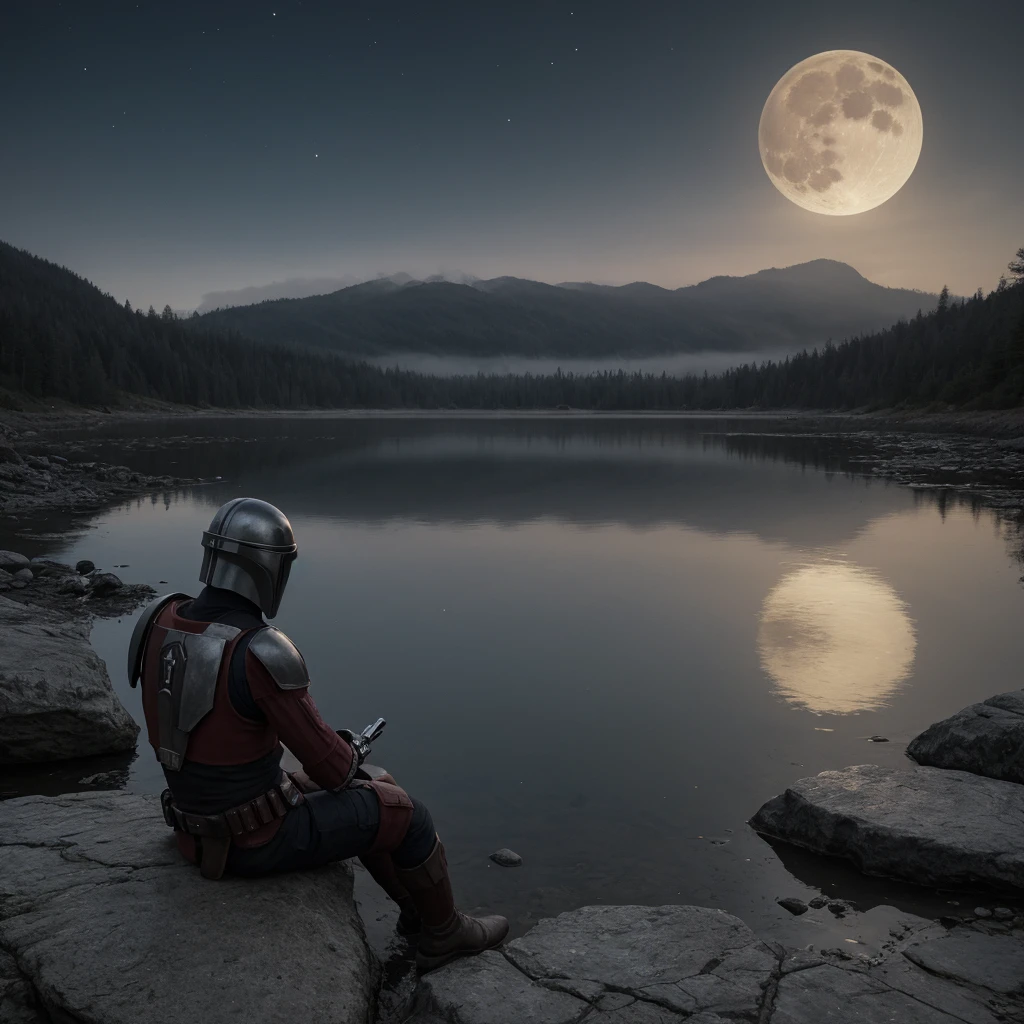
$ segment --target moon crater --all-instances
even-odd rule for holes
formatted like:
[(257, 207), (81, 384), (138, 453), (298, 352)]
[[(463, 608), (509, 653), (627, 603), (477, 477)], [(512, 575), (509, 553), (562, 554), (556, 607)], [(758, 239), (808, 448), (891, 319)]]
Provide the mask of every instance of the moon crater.
[(873, 56), (856, 51), (838, 50), (814, 55), (792, 68), (777, 83), (764, 106), (759, 127), (760, 152), (766, 173), (783, 195), (804, 208), (823, 214), (846, 215), (863, 212), (884, 203), (906, 183), (916, 166), (923, 140), (923, 121), (920, 107), (910, 85), (896, 70)]

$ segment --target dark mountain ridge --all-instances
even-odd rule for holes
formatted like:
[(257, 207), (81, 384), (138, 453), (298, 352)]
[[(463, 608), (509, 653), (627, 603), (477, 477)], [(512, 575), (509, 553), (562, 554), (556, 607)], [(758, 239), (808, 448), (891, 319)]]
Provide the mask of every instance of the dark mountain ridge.
[[(93, 406), (147, 400), (229, 408), (301, 408), (550, 410), (556, 408), (651, 411), (926, 406), (981, 408), (1018, 406), (1024, 403), (1024, 247), (1009, 267), (1017, 283), (965, 300), (952, 300), (944, 288), (934, 310), (878, 331), (779, 361), (740, 366), (717, 375), (679, 377), (639, 372), (468, 375), (437, 377), (356, 362), (306, 347), (263, 344), (229, 331), (203, 327), (201, 317), (184, 322), (167, 306), (161, 314), (133, 310), (66, 269), (0, 242), (0, 407), (63, 400)], [(352, 305), (374, 302), (374, 286), (357, 292)], [(527, 284), (545, 295), (552, 286)], [(478, 291), (475, 302), (489, 298)]]
[(935, 295), (875, 285), (846, 264), (826, 259), (784, 268), (773, 268), (743, 277), (721, 277), (673, 290), (641, 282), (618, 286), (572, 283), (552, 285), (508, 276), (462, 283), (385, 278), (306, 298), (273, 300), (209, 312), (193, 321), (207, 328), (228, 329), (263, 342), (320, 348), (359, 357), (380, 357), (403, 353), (472, 356), (522, 356), (580, 358), (635, 357), (672, 353), (709, 351), (756, 352), (795, 351), (888, 326), (934, 304)]

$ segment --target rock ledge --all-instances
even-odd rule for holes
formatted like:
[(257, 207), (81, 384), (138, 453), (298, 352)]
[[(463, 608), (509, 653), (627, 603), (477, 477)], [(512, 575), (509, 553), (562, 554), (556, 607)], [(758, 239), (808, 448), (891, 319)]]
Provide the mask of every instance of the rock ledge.
[(29, 1024), (181, 1024), (182, 1020), (214, 1024), (301, 1021), (305, 1024), (369, 1024), (373, 1017), (377, 976), (352, 897), (352, 872), (347, 864), (260, 880), (206, 881), (180, 858), (154, 798), (120, 792), (14, 799), (0, 805), (0, 1020)]
[(764, 804), (750, 822), (757, 831), (819, 853), (852, 860), (863, 872), (935, 886), (968, 886), (980, 884), (1003, 890), (1024, 890), (1024, 786), (988, 779), (971, 773), (926, 767), (896, 769), (863, 764), (798, 780), (782, 794)]

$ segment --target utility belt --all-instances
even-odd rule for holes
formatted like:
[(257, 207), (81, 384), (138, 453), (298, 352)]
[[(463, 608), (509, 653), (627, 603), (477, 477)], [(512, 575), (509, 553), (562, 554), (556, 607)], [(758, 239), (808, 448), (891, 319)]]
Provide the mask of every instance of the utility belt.
[(280, 783), (254, 799), (215, 815), (200, 815), (181, 811), (173, 802), (171, 791), (166, 788), (161, 794), (161, 805), (165, 823), (176, 831), (186, 833), (196, 839), (201, 873), (206, 879), (219, 879), (223, 874), (232, 839), (245, 836), (286, 815), (290, 809), (302, 803), (305, 797), (285, 773)]

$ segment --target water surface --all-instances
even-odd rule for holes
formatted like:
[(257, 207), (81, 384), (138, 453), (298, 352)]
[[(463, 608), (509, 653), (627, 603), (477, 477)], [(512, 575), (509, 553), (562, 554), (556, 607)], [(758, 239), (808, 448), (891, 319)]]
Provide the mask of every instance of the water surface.
[[(588, 903), (695, 903), (726, 908), (753, 925), (811, 943), (824, 923), (790, 918), (773, 901), (825, 891), (932, 911), (950, 899), (859, 877), (821, 860), (783, 851), (784, 860), (744, 824), (762, 802), (799, 777), (856, 763), (904, 764), (905, 742), (930, 723), (973, 701), (1019, 685), (1024, 597), (1002, 528), (992, 515), (854, 474), (839, 441), (736, 433), (730, 421), (596, 419), (378, 420), (272, 418), (116, 426), (89, 442), (92, 454), (153, 472), (223, 477), (218, 483), (130, 502), (94, 517), (77, 536), (36, 540), (32, 550), (72, 561), (82, 557), (163, 591), (197, 592), (201, 534), (219, 503), (237, 495), (255, 495), (279, 505), (293, 521), (300, 551), (277, 623), (303, 650), (320, 710), (333, 726), (357, 728), (381, 714), (389, 724), (373, 755), (431, 807), (466, 904), (508, 909), (518, 932), (535, 919)], [(127, 707), (142, 720), (138, 694), (127, 687), (123, 665), (131, 621), (98, 622), (92, 636)], [(154, 792), (162, 782), (150, 750), (143, 747), (126, 773), (129, 787)], [(497, 869), (486, 855), (505, 845), (524, 856), (521, 870)]]

